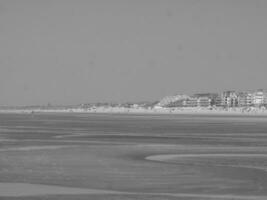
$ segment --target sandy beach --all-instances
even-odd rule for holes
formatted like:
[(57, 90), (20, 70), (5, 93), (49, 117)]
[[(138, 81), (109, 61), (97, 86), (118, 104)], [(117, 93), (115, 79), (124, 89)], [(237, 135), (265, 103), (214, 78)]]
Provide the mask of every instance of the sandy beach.
[(158, 199), (171, 200), (175, 199), (190, 200), (222, 199), (241, 200), (265, 200), (267, 196), (267, 174), (266, 169), (267, 143), (266, 126), (267, 118), (260, 116), (245, 117), (241, 116), (185, 115), (139, 115), (71, 113), (37, 113), (33, 116), (26, 114), (0, 114), (0, 124), (1, 128), (0, 141), (0, 197), (6, 200), (21, 199), (44, 199), (48, 200), (75, 199), (83, 200), (91, 199), (104, 200), (109, 199), (150, 200)]
[(163, 114), (185, 114), (192, 115), (190, 114), (201, 115), (240, 115), (247, 116), (245, 115), (252, 116), (267, 116), (267, 109), (259, 108), (251, 107), (253, 108), (230, 108), (226, 109), (222, 108), (211, 108), (213, 109), (203, 107), (191, 108), (153, 108), (149, 109), (145, 108), (134, 108), (114, 107), (98, 107), (85, 109), (80, 108), (70, 109), (4, 109), (0, 110), (0, 113), (13, 113), (22, 114), (29, 113), (27, 114), (40, 113), (86, 113), (91, 114), (95, 113), (104, 114), (150, 114), (154, 115)]

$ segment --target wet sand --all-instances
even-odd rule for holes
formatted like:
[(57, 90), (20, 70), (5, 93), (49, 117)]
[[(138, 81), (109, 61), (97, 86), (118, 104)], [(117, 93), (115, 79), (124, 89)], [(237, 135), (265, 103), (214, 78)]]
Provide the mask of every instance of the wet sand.
[(20, 183), (0, 183), (0, 196), (11, 197), (31, 196), (50, 195), (64, 195), (91, 194), (122, 194), (124, 193), (113, 191), (102, 190), (90, 189), (74, 188), (68, 187), (64, 187), (49, 185), (36, 184)]
[(215, 199), (241, 199), (248, 200), (246, 199), (254, 200), (252, 199), (259, 200), (265, 200), (267, 196), (252, 196), (230, 195), (214, 195), (192, 194), (185, 194), (181, 193), (177, 194), (173, 193), (142, 193), (111, 191), (106, 190), (88, 189), (76, 188), (47, 185), (36, 184), (18, 183), (0, 183), (0, 196), (5, 197), (23, 197), (36, 196), (59, 195), (86, 195), (84, 194), (93, 195), (125, 195), (132, 196), (130, 195), (145, 196), (159, 196), (182, 197), (198, 198)]
[(53, 115), (43, 114), (34, 116), (5, 114), (0, 116), (0, 196), (8, 200), (29, 198), (50, 200), (61, 199), (96, 199), (100, 200), (113, 199), (168, 199), (196, 200), (213, 199), (237, 199), (241, 200), (254, 199), (267, 199), (267, 148), (267, 118), (207, 116), (147, 116), (103, 115), (51, 114)]

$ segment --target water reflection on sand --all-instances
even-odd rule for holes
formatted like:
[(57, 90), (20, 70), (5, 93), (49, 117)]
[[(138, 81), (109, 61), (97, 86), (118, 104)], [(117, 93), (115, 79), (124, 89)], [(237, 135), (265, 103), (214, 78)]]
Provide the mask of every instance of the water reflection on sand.
[(8, 115), (0, 114), (0, 197), (19, 197), (50, 195), (44, 199), (56, 200), (58, 195), (85, 195), (83, 199), (93, 199), (92, 195), (104, 196), (97, 199), (104, 200), (108, 199), (111, 195), (120, 197), (112, 199), (128, 199), (132, 200), (141, 199), (181, 199), (185, 200), (224, 199), (246, 200), (255, 199), (267, 200), (267, 176), (266, 172), (267, 160), (267, 118), (253, 118), (219, 116), (168, 116), (108, 115), (36, 114), (36, 119), (25, 115)]

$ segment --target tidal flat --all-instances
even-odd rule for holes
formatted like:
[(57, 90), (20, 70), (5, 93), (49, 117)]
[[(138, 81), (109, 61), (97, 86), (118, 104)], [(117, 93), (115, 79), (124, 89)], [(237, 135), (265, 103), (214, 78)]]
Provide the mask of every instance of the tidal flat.
[(267, 116), (193, 115), (188, 114), (178, 115), (110, 114), (46, 113), (34, 114), (0, 114), (0, 199), (13, 200), (20, 199), (71, 200), (69, 199), (120, 200), (150, 200), (154, 199), (167, 200), (179, 199), (183, 200), (226, 199), (240, 200), (267, 199)]

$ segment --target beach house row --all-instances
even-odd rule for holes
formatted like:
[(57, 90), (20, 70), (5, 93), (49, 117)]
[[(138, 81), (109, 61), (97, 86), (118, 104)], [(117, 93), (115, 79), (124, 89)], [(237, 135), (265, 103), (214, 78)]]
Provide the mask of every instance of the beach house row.
[(262, 89), (258, 89), (260, 90), (252, 91), (239, 92), (231, 91), (227, 91), (223, 93), (222, 98), (222, 106), (229, 107), (246, 107), (253, 106), (257, 107), (266, 106), (267, 104), (267, 91), (266, 91)]
[(245, 91), (246, 92), (227, 91), (220, 93), (222, 94), (212, 93), (203, 93), (195, 94), (191, 96), (184, 94), (169, 96), (162, 99), (157, 105), (157, 106), (162, 107), (209, 107), (213, 106), (220, 107), (245, 107), (254, 106), (256, 107), (267, 106), (267, 92), (261, 89), (254, 91), (251, 92)]
[(159, 102), (157, 106), (164, 107), (208, 107), (214, 105), (216, 102), (217, 97), (218, 99), (218, 94), (208, 93), (205, 93), (201, 94), (195, 94), (191, 96), (189, 96), (184, 94), (180, 95), (169, 96), (164, 98)]

